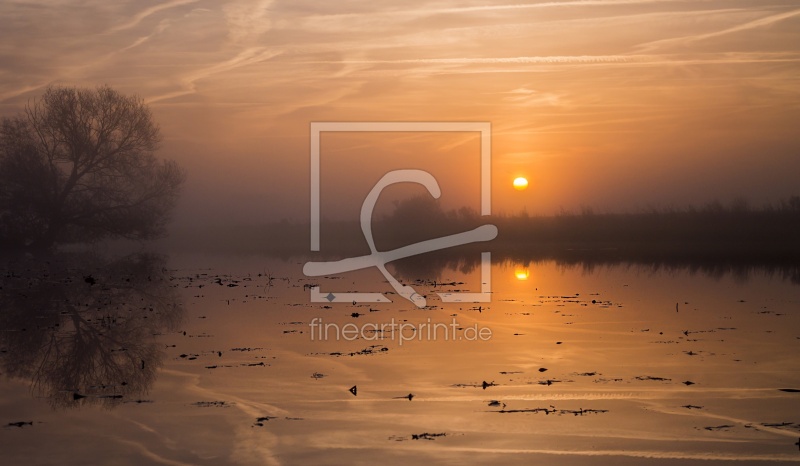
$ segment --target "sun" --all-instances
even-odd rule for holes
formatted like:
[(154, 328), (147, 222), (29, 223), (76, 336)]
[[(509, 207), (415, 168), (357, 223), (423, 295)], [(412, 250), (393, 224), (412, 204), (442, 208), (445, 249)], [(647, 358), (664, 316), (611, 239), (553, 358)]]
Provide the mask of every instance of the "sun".
[(530, 274), (528, 268), (523, 266), (519, 266), (515, 268), (514, 274), (517, 280), (523, 281), (528, 279)]
[(519, 191), (525, 190), (528, 186), (528, 180), (523, 177), (519, 177), (513, 180), (513, 185), (516, 190), (521, 190)]

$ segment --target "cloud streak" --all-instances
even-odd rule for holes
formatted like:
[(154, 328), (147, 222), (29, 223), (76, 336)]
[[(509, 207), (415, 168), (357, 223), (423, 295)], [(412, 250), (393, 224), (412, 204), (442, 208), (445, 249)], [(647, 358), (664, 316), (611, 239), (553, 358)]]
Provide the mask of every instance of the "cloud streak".
[(229, 37), (233, 43), (251, 43), (257, 41), (261, 35), (269, 30), (271, 26), (270, 15), (270, 8), (274, 2), (271, 0), (259, 0), (254, 3), (240, 0), (224, 5), (223, 9), (229, 29)]
[(282, 53), (280, 50), (268, 50), (258, 47), (254, 47), (242, 51), (232, 58), (223, 62), (207, 67), (198, 69), (180, 77), (181, 89), (146, 99), (147, 103), (154, 103), (194, 93), (196, 92), (196, 82), (211, 77), (215, 75), (232, 71), (239, 68), (251, 65), (274, 58)]
[(195, 3), (199, 0), (172, 0), (172, 1), (154, 6), (146, 9), (133, 16), (130, 20), (116, 26), (114, 26), (106, 31), (107, 34), (111, 34), (130, 29), (136, 26), (145, 19), (159, 12), (181, 6)]
[[(419, 58), (394, 60), (386, 59), (353, 59), (305, 61), (289, 62), (296, 64), (350, 64), (373, 65), (451, 65), (455, 66), (478, 65), (619, 65), (627, 66), (708, 65), (760, 63), (788, 63), (800, 61), (800, 54), (790, 53), (749, 53), (742, 53), (676, 54), (668, 55), (646, 54), (616, 55), (543, 56), (487, 57)], [(479, 68), (466, 71), (470, 73), (481, 72)], [(483, 72), (497, 72), (495, 68)]]
[(800, 9), (796, 9), (791, 11), (768, 16), (717, 31), (654, 41), (642, 44), (636, 47), (637, 50), (647, 52), (674, 45), (688, 45), (692, 43), (736, 33), (769, 26), (781, 21), (800, 15)]
[[(0, 25), (7, 40), (0, 44), (0, 109), (7, 114), (17, 113), (26, 99), (50, 83), (91, 87), (103, 83), (144, 97), (153, 105), (166, 138), (179, 150), (208, 152), (206, 165), (192, 168), (197, 190), (214, 190), (223, 164), (211, 159), (223, 149), (244, 160), (263, 151), (265, 136), (279, 139), (270, 155), (301, 171), (291, 157), (307, 152), (299, 143), (310, 119), (453, 120), (461, 117), (493, 121), (499, 153), (595, 154), (597, 160), (612, 160), (666, 157), (667, 152), (688, 153), (691, 140), (696, 140), (699, 153), (718, 143), (729, 152), (750, 146), (777, 153), (772, 174), (781, 181), (761, 185), (763, 196), (753, 195), (753, 202), (790, 196), (797, 189), (785, 180), (795, 167), (797, 139), (788, 128), (798, 117), (799, 93), (795, 77), (800, 58), (796, 28), (800, 7), (792, 0), (774, 0), (767, 6), (759, 0), (535, 0), (484, 2), (428, 1), (406, 5), (388, 2), (329, 4), (264, 0), (153, 0), (143, 3), (68, 2), (0, 2)], [(307, 179), (295, 174), (279, 176), (258, 187), (222, 186), (218, 190), (271, 192), (294, 189)], [(744, 179), (759, 166), (772, 165), (755, 161), (727, 171)], [(664, 189), (653, 202), (670, 203), (679, 195)], [(598, 186), (591, 199), (597, 198), (602, 181), (586, 175), (584, 185)], [(685, 177), (672, 183), (689, 193), (693, 181)], [(303, 209), (287, 205), (280, 215), (292, 218)], [(665, 137), (656, 145), (657, 134), (672, 132), (693, 137)], [(232, 196), (208, 194), (221, 207)], [(559, 208), (542, 201), (539, 213), (549, 213)], [(233, 208), (222, 207), (212, 215), (233, 216)], [(697, 169), (688, 162), (674, 174)], [(731, 192), (714, 192), (712, 198), (729, 198)], [(660, 160), (661, 166), (685, 162)], [(720, 157), (716, 167), (731, 165)], [(729, 191), (745, 189), (732, 182)], [(589, 192), (576, 189), (574, 199)], [(197, 159), (186, 155), (187, 164)]]
[[(340, 18), (370, 16), (404, 16), (408, 15), (415, 16), (422, 15), (445, 14), (479, 13), (495, 11), (541, 9), (570, 7), (615, 6), (628, 6), (654, 4), (687, 4), (691, 0), (569, 0), (560, 2), (553, 1), (549, 2), (475, 6), (396, 10), (362, 13), (351, 13), (323, 15), (328, 18)], [(711, 0), (698, 0), (707, 2)]]

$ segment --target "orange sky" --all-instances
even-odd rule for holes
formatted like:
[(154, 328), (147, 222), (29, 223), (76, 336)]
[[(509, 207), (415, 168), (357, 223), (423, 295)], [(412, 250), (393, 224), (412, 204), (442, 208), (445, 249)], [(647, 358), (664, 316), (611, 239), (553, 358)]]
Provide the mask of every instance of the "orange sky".
[[(0, 114), (11, 115), (50, 83), (87, 86), (105, 83), (148, 100), (166, 139), (160, 154), (179, 160), (191, 173), (176, 220), (180, 223), (258, 222), (275, 218), (307, 219), (309, 196), (309, 123), (313, 121), (487, 121), (493, 129), (493, 212), (545, 214), (591, 206), (598, 211), (634, 210), (651, 206), (680, 206), (745, 197), (757, 205), (800, 193), (797, 175), (800, 171), (800, 4), (795, 0), (670, 0), (502, 1), (358, 2), (173, 0), (124, 2), (24, 0), (0, 3)], [(464, 135), (412, 139), (408, 145), (388, 139), (323, 138), (323, 149), (336, 149), (343, 158), (323, 166), (323, 185), (329, 204), (324, 214), (337, 215), (360, 209), (359, 199), (386, 167), (421, 168), (437, 171), (446, 204), (477, 207), (474, 164), (476, 141)], [(527, 191), (513, 191), (510, 180), (522, 174), (532, 181)]]

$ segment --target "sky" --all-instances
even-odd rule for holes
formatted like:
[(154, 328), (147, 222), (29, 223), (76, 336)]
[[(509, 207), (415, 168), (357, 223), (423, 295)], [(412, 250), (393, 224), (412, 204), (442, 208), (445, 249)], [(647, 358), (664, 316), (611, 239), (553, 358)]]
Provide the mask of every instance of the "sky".
[[(13, 116), (51, 84), (87, 87), (107, 84), (124, 93), (138, 95), (149, 104), (164, 136), (159, 155), (179, 161), (190, 174), (174, 219), (177, 225), (252, 224), (284, 219), (307, 221), (310, 214), (310, 122), (488, 122), (491, 126), (491, 213), (544, 215), (590, 207), (597, 212), (633, 211), (747, 198), (755, 206), (800, 194), (800, 8), (798, 0), (730, 0), (388, 1), (232, 0), (119, 1), (9, 0), (0, 3), (0, 115)], [(475, 133), (324, 133), (321, 138), (322, 215), (326, 218), (356, 218), (365, 195), (385, 172), (399, 167), (430, 171), (440, 183), (444, 206), (480, 208), (480, 139)], [(387, 190), (377, 211), (389, 212), (393, 201), (423, 187)], [(517, 192), (510, 184), (517, 175), (530, 179), (529, 189)]]

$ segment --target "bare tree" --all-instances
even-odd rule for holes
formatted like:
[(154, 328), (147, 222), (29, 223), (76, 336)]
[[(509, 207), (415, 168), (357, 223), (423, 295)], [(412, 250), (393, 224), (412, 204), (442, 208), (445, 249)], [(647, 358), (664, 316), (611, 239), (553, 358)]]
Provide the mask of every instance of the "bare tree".
[(28, 104), (20, 115), (3, 119), (0, 125), (0, 237), (6, 246), (49, 247), (56, 243), (91, 241), (107, 237), (121, 237), (133, 239), (148, 239), (162, 235), (185, 178), (185, 172), (173, 161), (160, 160), (155, 156), (160, 140), (159, 130), (147, 105), (139, 97), (123, 95), (107, 86), (90, 89), (50, 86), (40, 98)]

